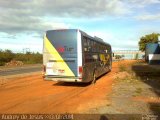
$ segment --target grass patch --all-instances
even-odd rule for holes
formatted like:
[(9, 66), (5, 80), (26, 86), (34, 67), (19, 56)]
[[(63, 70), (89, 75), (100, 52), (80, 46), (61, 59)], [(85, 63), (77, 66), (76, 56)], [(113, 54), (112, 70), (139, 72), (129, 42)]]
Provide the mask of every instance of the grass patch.
[(142, 88), (136, 88), (136, 89), (132, 96), (135, 97), (141, 95), (143, 91)]
[(5, 51), (0, 50), (0, 66), (3, 66), (7, 63), (13, 60), (18, 61), (20, 61), (24, 63), (25, 64), (33, 64), (42, 63), (42, 54), (38, 53), (39, 52), (35, 53), (34, 52), (32, 53), (33, 52), (19, 53), (14, 53), (10, 50), (3, 50)]
[(119, 71), (122, 72), (123, 72), (127, 70), (125, 65), (121, 64), (119, 66)]
[(160, 113), (160, 104), (158, 103), (150, 103), (150, 109), (156, 114)]
[(140, 94), (142, 93), (142, 88), (136, 88), (135, 93)]
[[(127, 83), (130, 83), (135, 84), (133, 83), (137, 84), (139, 81), (140, 80), (142, 79), (138, 76), (137, 75), (132, 69), (131, 69), (134, 64), (137, 64), (137, 62), (129, 62), (131, 63), (120, 63), (118, 66), (119, 70), (119, 74), (114, 78), (117, 80), (121, 80)], [(140, 61), (138, 61), (139, 65), (140, 63)], [(142, 61), (141, 63), (143, 63)]]

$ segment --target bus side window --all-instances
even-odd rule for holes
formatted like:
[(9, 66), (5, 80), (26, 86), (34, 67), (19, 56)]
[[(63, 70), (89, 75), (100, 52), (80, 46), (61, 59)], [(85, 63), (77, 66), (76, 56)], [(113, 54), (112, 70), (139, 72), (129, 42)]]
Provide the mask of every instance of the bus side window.
[(100, 52), (100, 48), (101, 50), (100, 46), (100, 45), (101, 44), (97, 43), (96, 48), (96, 52)]
[(102, 45), (102, 53), (104, 53), (104, 49), (105, 51), (104, 45)]
[(87, 38), (85, 37), (83, 37), (83, 41), (84, 49), (85, 53), (87, 50), (87, 45), (88, 47)]
[(92, 40), (90, 40), (90, 45), (91, 49), (90, 49), (93, 53), (94, 49), (93, 51), (94, 45), (94, 44)]
[(99, 46), (98, 52), (101, 52), (102, 48), (101, 44), (98, 44)]
[(103, 51), (105, 54), (106, 52), (106, 46), (104, 44)]
[(98, 59), (95, 57), (93, 57), (91, 53), (84, 53), (85, 57), (84, 56), (85, 60), (85, 63), (94, 62), (94, 59)]
[(107, 47), (105, 45), (104, 50), (105, 51), (103, 52), (108, 53)]
[(106, 47), (107, 53), (110, 53), (110, 47), (108, 46)]
[(90, 39), (85, 37), (83, 40), (84, 41), (83, 45), (84, 43), (84, 51), (87, 52), (91, 51), (92, 50), (91, 41)]
[(92, 47), (94, 53), (95, 51), (96, 53), (96, 43), (97, 42), (93, 41), (93, 49)]
[(88, 51), (91, 51), (91, 40), (89, 39), (87, 39), (88, 47)]

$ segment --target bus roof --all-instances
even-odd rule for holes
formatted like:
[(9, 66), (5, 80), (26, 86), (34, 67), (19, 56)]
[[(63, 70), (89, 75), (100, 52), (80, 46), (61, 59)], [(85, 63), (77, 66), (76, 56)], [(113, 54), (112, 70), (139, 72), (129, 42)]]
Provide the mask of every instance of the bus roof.
[(56, 29), (54, 30), (49, 30), (45, 32), (48, 33), (46, 32), (57, 31), (80, 31), (82, 35), (87, 37), (97, 42), (107, 45), (112, 46), (108, 43), (103, 41), (104, 40), (96, 36), (93, 37), (89, 35), (81, 30), (77, 29)]
[(81, 34), (97, 42), (107, 45), (112, 46), (110, 44), (103, 41), (103, 39), (96, 37), (98, 36), (93, 37), (84, 32), (80, 30), (78, 30), (82, 33)]

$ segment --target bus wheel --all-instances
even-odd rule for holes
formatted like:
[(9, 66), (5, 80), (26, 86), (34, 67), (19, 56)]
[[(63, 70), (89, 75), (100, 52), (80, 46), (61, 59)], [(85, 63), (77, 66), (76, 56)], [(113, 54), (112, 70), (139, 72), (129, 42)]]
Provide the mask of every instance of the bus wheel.
[(96, 82), (96, 76), (94, 72), (93, 77), (92, 84), (95, 84)]
[(109, 66), (109, 71), (111, 71), (112, 67), (112, 61), (110, 59)]

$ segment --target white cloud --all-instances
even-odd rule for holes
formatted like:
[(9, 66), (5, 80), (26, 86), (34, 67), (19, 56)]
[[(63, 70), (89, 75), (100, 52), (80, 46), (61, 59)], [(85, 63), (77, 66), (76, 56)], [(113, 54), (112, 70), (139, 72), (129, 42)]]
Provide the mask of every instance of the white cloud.
[(100, 31), (102, 32), (98, 31), (91, 31), (87, 33), (93, 37), (95, 36), (100, 38), (104, 40), (102, 41), (109, 42), (112, 40), (115, 40), (115, 38), (113, 34), (114, 33), (112, 33), (108, 31)]
[(83, 18), (91, 18), (95, 19), (100, 18), (106, 16), (119, 16), (123, 15), (128, 14), (128, 9), (124, 2), (117, 0), (109, 1), (111, 0), (83, 0), (79, 1), (71, 0), (31, 0), (24, 1), (18, 0), (10, 1), (12, 0), (1, 0), (0, 3), (0, 15), (1, 13), (0, 20), (0, 32), (12, 33), (25, 32), (29, 31), (33, 32), (41, 32), (51, 28), (53, 29), (56, 28), (67, 28), (70, 26), (69, 25), (63, 22), (55, 21), (51, 23), (47, 21), (45, 23), (44, 21), (45, 17), (49, 16), (51, 18), (74, 18), (78, 19)]
[[(79, 0), (81, 1), (75, 0), (28, 0), (24, 1), (18, 0), (1, 0), (0, 3), (0, 15), (1, 13), (0, 20), (0, 32), (13, 33), (30, 31), (33, 32), (40, 32), (44, 31), (49, 28), (67, 28), (71, 26), (69, 25), (64, 22), (55, 21), (52, 23), (45, 23), (49, 21), (44, 22), (45, 17), (48, 16), (54, 18), (72, 18), (78, 20), (76, 19), (86, 18), (92, 20), (92, 19), (107, 18), (111, 17), (115, 18), (115, 16), (118, 17), (122, 17), (126, 15), (130, 15), (139, 6), (144, 6), (142, 7), (152, 4), (159, 4), (160, 0), (128, 0), (130, 1), (122, 0)], [(140, 17), (138, 18), (143, 19), (150, 19), (150, 16), (145, 16), (144, 18)], [(158, 18), (156, 17), (154, 16), (154, 18)]]
[(128, 38), (131, 36), (122, 37), (124, 36), (118, 36), (114, 33), (113, 33), (108, 30), (109, 31), (100, 31), (102, 32), (98, 31), (93, 31), (87, 32), (90, 34), (88, 35), (95, 36), (96, 36), (102, 39), (103, 39), (103, 41), (108, 43), (111, 44), (112, 48), (112, 50), (138, 50), (137, 44), (138, 44), (137, 40), (132, 39)]
[(37, 43), (35, 44), (31, 43), (29, 46), (29, 44), (25, 45), (27, 44), (21, 44), (17, 45), (16, 43), (12, 44), (14, 43), (10, 43), (4, 44), (6, 43), (1, 43), (0, 45), (0, 49), (5, 50), (5, 49), (9, 49), (13, 51), (14, 52), (23, 52), (23, 48), (24, 49), (28, 48), (27, 49), (31, 51), (29, 52), (37, 51), (41, 53), (42, 53), (42, 48), (43, 48), (42, 44), (38, 45)]
[(54, 22), (44, 22), (44, 26), (48, 26), (48, 27), (44, 29), (50, 29), (48, 28), (53, 29), (67, 29), (71, 26), (68, 24), (67, 24), (60, 22), (56, 22), (52, 21)]
[(154, 20), (159, 21), (160, 19), (160, 14), (153, 14), (155, 15), (151, 14), (147, 14), (145, 15), (141, 15), (134, 17), (138, 20)]
[[(120, 22), (124, 20), (124, 22), (130, 26), (127, 22), (129, 18), (133, 18), (133, 14), (135, 19), (140, 20), (155, 20), (160, 21), (160, 14), (154, 14), (149, 13), (150, 9), (150, 5), (160, 5), (160, 0), (101, 0), (44, 0), (24, 0), (26, 1), (18, 0), (0, 0), (0, 32), (7, 33), (7, 35), (0, 37), (0, 41), (6, 42), (5, 41), (4, 37), (8, 43), (3, 43), (0, 47), (4, 48), (5, 46), (10, 48), (13, 44), (13, 48), (16, 48), (16, 41), (19, 45), (20, 38), (18, 42), (16, 37), (21, 38), (18, 33), (23, 34), (29, 40), (29, 36), (39, 39), (43, 33), (47, 30), (51, 29), (68, 28), (79, 28), (89, 33), (94, 36), (102, 38), (106, 42), (113, 44), (114, 49), (119, 48), (136, 48), (137, 45), (134, 39), (130, 40), (128, 36), (123, 35), (117, 30), (121, 31), (121, 28), (115, 28), (115, 24), (113, 28), (109, 27), (112, 32), (110, 30), (106, 30), (105, 26), (101, 26), (98, 31), (96, 27), (101, 21), (110, 24), (114, 24), (114, 21), (119, 22), (116, 18), (120, 20)], [(27, 44), (26, 45), (22, 38), (22, 44), (25, 44), (25, 45), (21, 47), (27, 47), (31, 44), (31, 48), (35, 49), (34, 48), (35, 44), (39, 42), (39, 41), (32, 45), (32, 42)], [(144, 27), (137, 29), (133, 35), (137, 34), (138, 29), (140, 34), (143, 29), (148, 29), (145, 24)], [(91, 31), (86, 31), (92, 29), (94, 27), (96, 28)], [(160, 8), (155, 7), (155, 11)], [(30, 41), (35, 41), (35, 39), (30, 39)], [(136, 26), (138, 22), (136, 20), (135, 26)], [(128, 30), (123, 32), (127, 34)], [(120, 19), (125, 17), (127, 19)], [(93, 23), (98, 24), (94, 26)], [(115, 20), (112, 22), (111, 20)], [(89, 23), (91, 20), (91, 24)], [(83, 25), (80, 24), (83, 23)], [(154, 24), (151, 25), (154, 26)], [(28, 34), (28, 36), (25, 35)], [(135, 28), (130, 28), (133, 29)], [(37, 37), (34, 36), (39, 36)]]
[(137, 8), (138, 7), (142, 8), (152, 4), (160, 4), (160, 0), (129, 0), (128, 3), (133, 7)]
[(109, 1), (106, 5), (107, 10), (112, 14), (118, 15), (122, 15), (130, 13), (130, 10), (128, 6), (126, 6), (125, 2), (123, 2), (119, 0), (113, 0)]

